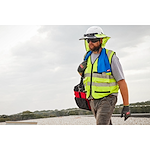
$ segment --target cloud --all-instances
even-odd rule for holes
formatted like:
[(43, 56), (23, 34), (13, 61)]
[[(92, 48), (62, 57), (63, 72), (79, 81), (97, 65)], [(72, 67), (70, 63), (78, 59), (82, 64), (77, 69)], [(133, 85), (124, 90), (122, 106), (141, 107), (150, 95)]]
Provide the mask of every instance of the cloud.
[(141, 43), (145, 42), (145, 40), (150, 34), (150, 26), (144, 25), (146, 26), (134, 25), (121, 25), (117, 26), (119, 25), (114, 25), (112, 26), (102, 26), (103, 29), (106, 34), (107, 35), (111, 37), (111, 38), (106, 46), (107, 47), (117, 52), (120, 57), (121, 58), (129, 56), (130, 54), (131, 49), (136, 48)]
[[(18, 110), (23, 107), (24, 102), (29, 103), (25, 105), (24, 104), (24, 108), (28, 108), (32, 102), (37, 101), (37, 103), (42, 103), (43, 101), (47, 101), (47, 107), (42, 109), (54, 109), (55, 104), (57, 101), (66, 101), (61, 99), (69, 97), (65, 93), (69, 90), (70, 99), (74, 99), (72, 97), (73, 91), (72, 93), (73, 85), (68, 82), (67, 83), (67, 79), (74, 76), (73, 69), (76, 73), (76, 65), (74, 59), (78, 60), (73, 56), (77, 53), (75, 51), (76, 49), (73, 40), (70, 42), (67, 36), (64, 40), (63, 37), (59, 38), (63, 40), (54, 40), (55, 38), (57, 39), (57, 35), (53, 36), (53, 35), (49, 33), (54, 33), (51, 30), (51, 26), (48, 27), (50, 28), (46, 28), (44, 32), (45, 35), (43, 37), (43, 32), (38, 32), (40, 33), (29, 40), (25, 42), (20, 43), (11, 49), (11, 53), (8, 57), (10, 58), (10, 63), (4, 66), (8, 68), (8, 74), (2, 75), (2, 79), (7, 82), (5, 87), (6, 90), (2, 89), (3, 95), (7, 90), (12, 98), (8, 101), (11, 103), (11, 107), (16, 107), (15, 104), (18, 103)], [(74, 102), (73, 100), (68, 104), (65, 102), (62, 104), (61, 108), (68, 106)], [(41, 107), (45, 107), (46, 106), (42, 104)], [(52, 35), (53, 40), (50, 40)], [(32, 106), (32, 109), (37, 107)], [(78, 58), (76, 54), (77, 59)], [(3, 97), (6, 98), (6, 96)]]

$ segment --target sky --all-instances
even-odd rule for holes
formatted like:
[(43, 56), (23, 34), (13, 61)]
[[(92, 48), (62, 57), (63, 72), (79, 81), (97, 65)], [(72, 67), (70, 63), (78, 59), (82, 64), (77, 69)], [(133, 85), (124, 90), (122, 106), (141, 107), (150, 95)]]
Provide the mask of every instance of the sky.
[[(80, 77), (77, 71), (78, 65), (83, 61), (83, 57), (86, 52), (84, 46), (84, 42), (79, 40), (91, 25), (0, 25), (0, 83), (0, 115), (5, 114), (7, 115), (19, 113), (27, 110), (31, 111), (50, 110), (58, 109), (59, 110), (71, 108), (77, 108), (74, 98), (74, 94), (73, 90), (74, 86), (78, 84), (80, 80)], [(97, 25), (102, 28), (105, 34), (111, 37), (107, 43), (105, 48), (115, 51), (117, 56), (118, 56), (122, 66), (129, 91), (129, 99), (130, 103), (139, 102), (150, 100), (149, 91), (150, 77), (150, 57), (149, 59), (150, 51), (150, 25)], [(122, 98), (120, 92), (119, 95), (117, 104), (122, 104)]]

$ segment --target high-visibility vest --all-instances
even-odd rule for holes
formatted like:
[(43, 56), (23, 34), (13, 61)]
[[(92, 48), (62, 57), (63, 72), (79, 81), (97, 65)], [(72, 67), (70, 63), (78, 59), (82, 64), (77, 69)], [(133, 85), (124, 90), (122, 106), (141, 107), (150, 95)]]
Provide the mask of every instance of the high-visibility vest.
[[(91, 57), (90, 55), (87, 59), (87, 67), (84, 73), (84, 81), (83, 81), (85, 88), (86, 94), (86, 98), (89, 98), (90, 94), (94, 99), (99, 99), (109, 95), (113, 93), (118, 93), (119, 87), (111, 72), (105, 73), (107, 72), (98, 73), (98, 62), (99, 56), (94, 63), (93, 65), (91, 62)], [(106, 49), (106, 53), (110, 64), (111, 65), (112, 56), (116, 53), (114, 52)]]

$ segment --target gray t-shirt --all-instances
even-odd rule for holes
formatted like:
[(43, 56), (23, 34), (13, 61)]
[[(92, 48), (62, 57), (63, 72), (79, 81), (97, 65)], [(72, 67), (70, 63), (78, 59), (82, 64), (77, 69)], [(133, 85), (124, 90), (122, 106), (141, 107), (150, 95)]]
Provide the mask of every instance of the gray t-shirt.
[[(117, 82), (123, 79), (125, 79), (122, 67), (120, 63), (119, 59), (116, 55), (115, 53), (112, 58), (112, 59), (111, 67), (112, 73), (114, 77)], [(96, 54), (92, 53), (91, 56), (91, 63), (93, 64), (97, 58), (98, 58), (99, 54)], [(112, 93), (112, 95), (118, 96), (118, 93)]]

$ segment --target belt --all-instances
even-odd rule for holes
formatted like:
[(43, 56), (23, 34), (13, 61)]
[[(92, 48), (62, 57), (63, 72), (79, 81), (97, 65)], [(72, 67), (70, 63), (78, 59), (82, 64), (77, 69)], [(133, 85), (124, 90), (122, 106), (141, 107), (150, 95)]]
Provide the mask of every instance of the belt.
[(110, 95), (112, 94), (109, 95), (99, 99), (90, 98), (88, 99), (89, 101), (94, 100), (101, 100), (105, 98), (106, 97), (112, 97), (116, 95)]

